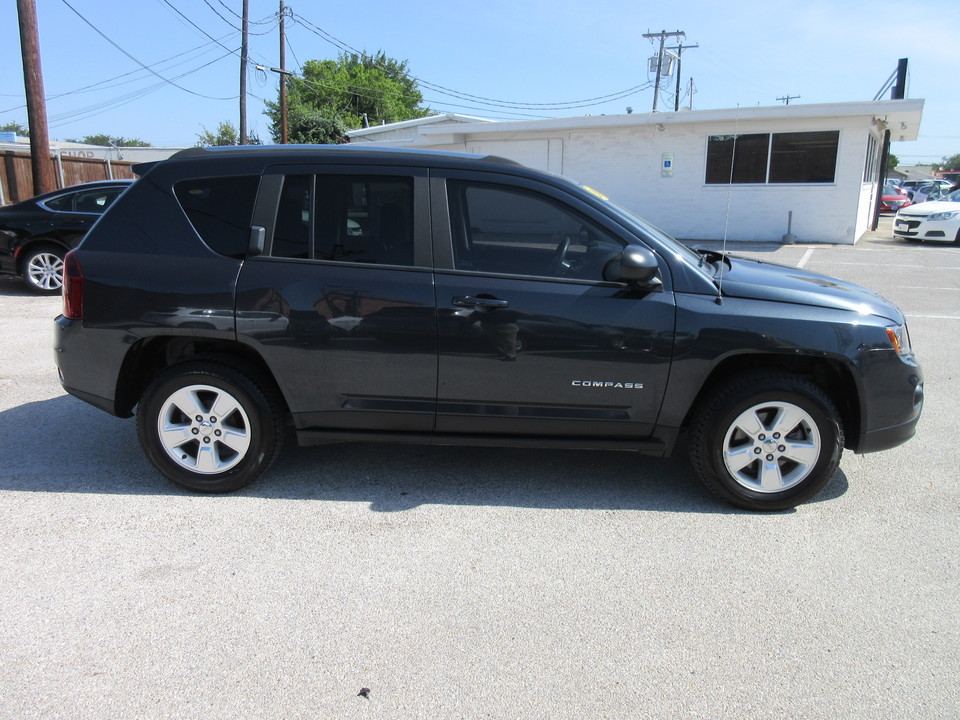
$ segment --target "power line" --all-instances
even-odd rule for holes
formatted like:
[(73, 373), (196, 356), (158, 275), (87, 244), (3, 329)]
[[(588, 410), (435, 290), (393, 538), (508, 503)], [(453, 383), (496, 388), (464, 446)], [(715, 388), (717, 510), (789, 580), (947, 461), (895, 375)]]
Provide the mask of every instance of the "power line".
[(169, 80), (158, 73), (125, 50), (116, 43), (80, 13), (66, 0), (60, 0), (64, 4), (99, 35), (124, 55), (158, 78), (190, 94), (207, 99), (216, 100), (231, 100), (237, 97), (218, 97), (202, 94), (179, 85)]
[[(652, 83), (646, 83), (602, 96), (578, 100), (550, 103), (519, 102), (485, 97), (459, 91), (413, 76), (410, 78), (431, 91), (457, 98), (495, 107), (523, 110), (561, 110), (586, 108), (625, 98), (650, 87)], [(294, 19), (310, 31), (341, 50), (353, 53), (368, 60), (373, 58), (324, 30), (297, 13), (292, 13)]]
[[(132, 77), (126, 80), (120, 79), (145, 72), (142, 68), (138, 68), (73, 90), (45, 96), (46, 102), (83, 93), (98, 92), (134, 82), (141, 81), (143, 77)], [(170, 66), (168, 70), (193, 61), (188, 55), (207, 48), (202, 55), (209, 51), (209, 46), (214, 43), (206, 43), (189, 50), (153, 63), (151, 67), (158, 67), (174, 60), (181, 60)], [(0, 114), (21, 109), (26, 105), (20, 105), (0, 110)], [(10, 97), (19, 97), (19, 95), (10, 95)], [(110, 85), (115, 81), (121, 81)]]

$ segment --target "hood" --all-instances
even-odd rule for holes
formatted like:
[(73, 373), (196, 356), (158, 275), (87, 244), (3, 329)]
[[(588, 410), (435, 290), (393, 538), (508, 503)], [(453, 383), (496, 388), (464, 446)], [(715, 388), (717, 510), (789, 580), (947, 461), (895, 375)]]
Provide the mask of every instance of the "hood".
[(797, 268), (729, 255), (730, 264), (725, 266), (722, 282), (722, 290), (724, 296), (789, 303), (845, 310), (862, 315), (877, 315), (901, 325), (904, 321), (903, 313), (898, 308), (877, 293), (850, 282)]
[(936, 213), (951, 212), (960, 212), (960, 202), (950, 201), (931, 201), (917, 204), (910, 206), (899, 211), (898, 215), (916, 217), (925, 217)]

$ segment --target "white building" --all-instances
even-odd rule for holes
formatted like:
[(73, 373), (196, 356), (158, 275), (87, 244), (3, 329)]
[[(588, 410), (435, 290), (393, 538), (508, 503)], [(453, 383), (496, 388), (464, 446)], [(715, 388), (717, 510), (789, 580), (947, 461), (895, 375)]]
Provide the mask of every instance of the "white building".
[(488, 122), (451, 114), (348, 132), (352, 142), (449, 150), (502, 156), (535, 168), (561, 174), (594, 187), (676, 237), (684, 239), (751, 241), (778, 241), (790, 230), (798, 242), (855, 243), (869, 227), (880, 174), (880, 155), (884, 131), (890, 129), (892, 142), (917, 139), (924, 100), (886, 100), (879, 101), (582, 117), (512, 122)]

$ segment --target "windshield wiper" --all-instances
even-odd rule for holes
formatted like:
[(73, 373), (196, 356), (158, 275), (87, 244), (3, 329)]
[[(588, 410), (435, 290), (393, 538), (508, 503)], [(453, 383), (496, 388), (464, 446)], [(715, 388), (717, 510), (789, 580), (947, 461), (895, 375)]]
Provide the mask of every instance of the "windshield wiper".
[(732, 264), (729, 256), (722, 252), (714, 250), (699, 248), (694, 248), (694, 251), (700, 256), (699, 263), (699, 267), (703, 267), (704, 263), (707, 262), (713, 264), (719, 261), (724, 262), (728, 267), (732, 269)]

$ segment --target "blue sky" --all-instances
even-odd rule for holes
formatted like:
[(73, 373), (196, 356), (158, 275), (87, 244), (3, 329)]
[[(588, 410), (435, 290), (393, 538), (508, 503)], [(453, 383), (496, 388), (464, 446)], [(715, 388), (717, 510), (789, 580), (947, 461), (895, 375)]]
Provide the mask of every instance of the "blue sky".
[[(700, 45), (683, 53), (682, 82), (685, 90), (692, 76), (694, 110), (777, 104), (777, 97), (800, 96), (793, 104), (872, 100), (904, 56), (910, 59), (909, 97), (926, 100), (919, 141), (894, 144), (892, 150), (906, 164), (935, 161), (960, 152), (960, 94), (955, 76), (960, 48), (960, 2), (952, 0), (922, 7), (886, 0), (803, 0), (644, 2), (617, 0), (487, 0), (483, 3), (427, 0), (369, 0), (365, 4), (289, 0), (287, 67), (294, 71), (307, 59), (335, 58), (341, 45), (408, 60), (411, 73), (423, 81), (424, 102), (433, 109), (501, 119), (623, 113), (629, 105), (638, 113), (652, 109), (652, 89), (630, 90), (651, 82), (646, 62), (656, 49), (643, 33), (682, 30), (685, 44)], [(97, 133), (140, 138), (159, 146), (193, 145), (204, 128), (212, 130), (224, 119), (239, 125), (239, 0), (36, 0), (51, 138), (66, 139)], [(26, 122), (16, 7), (13, 1), (0, 3), (0, 27), (5, 28), (0, 59), (8, 70), (0, 83), (0, 122)], [(279, 65), (278, 0), (250, 0), (251, 61), (270, 67)], [(248, 127), (268, 142), (268, 122), (262, 113), (262, 99), (276, 99), (277, 75), (252, 70), (248, 77)], [(659, 101), (659, 109), (673, 109), (672, 80)], [(552, 107), (560, 102), (581, 105), (567, 110)], [(610, 96), (612, 101), (573, 102)]]

